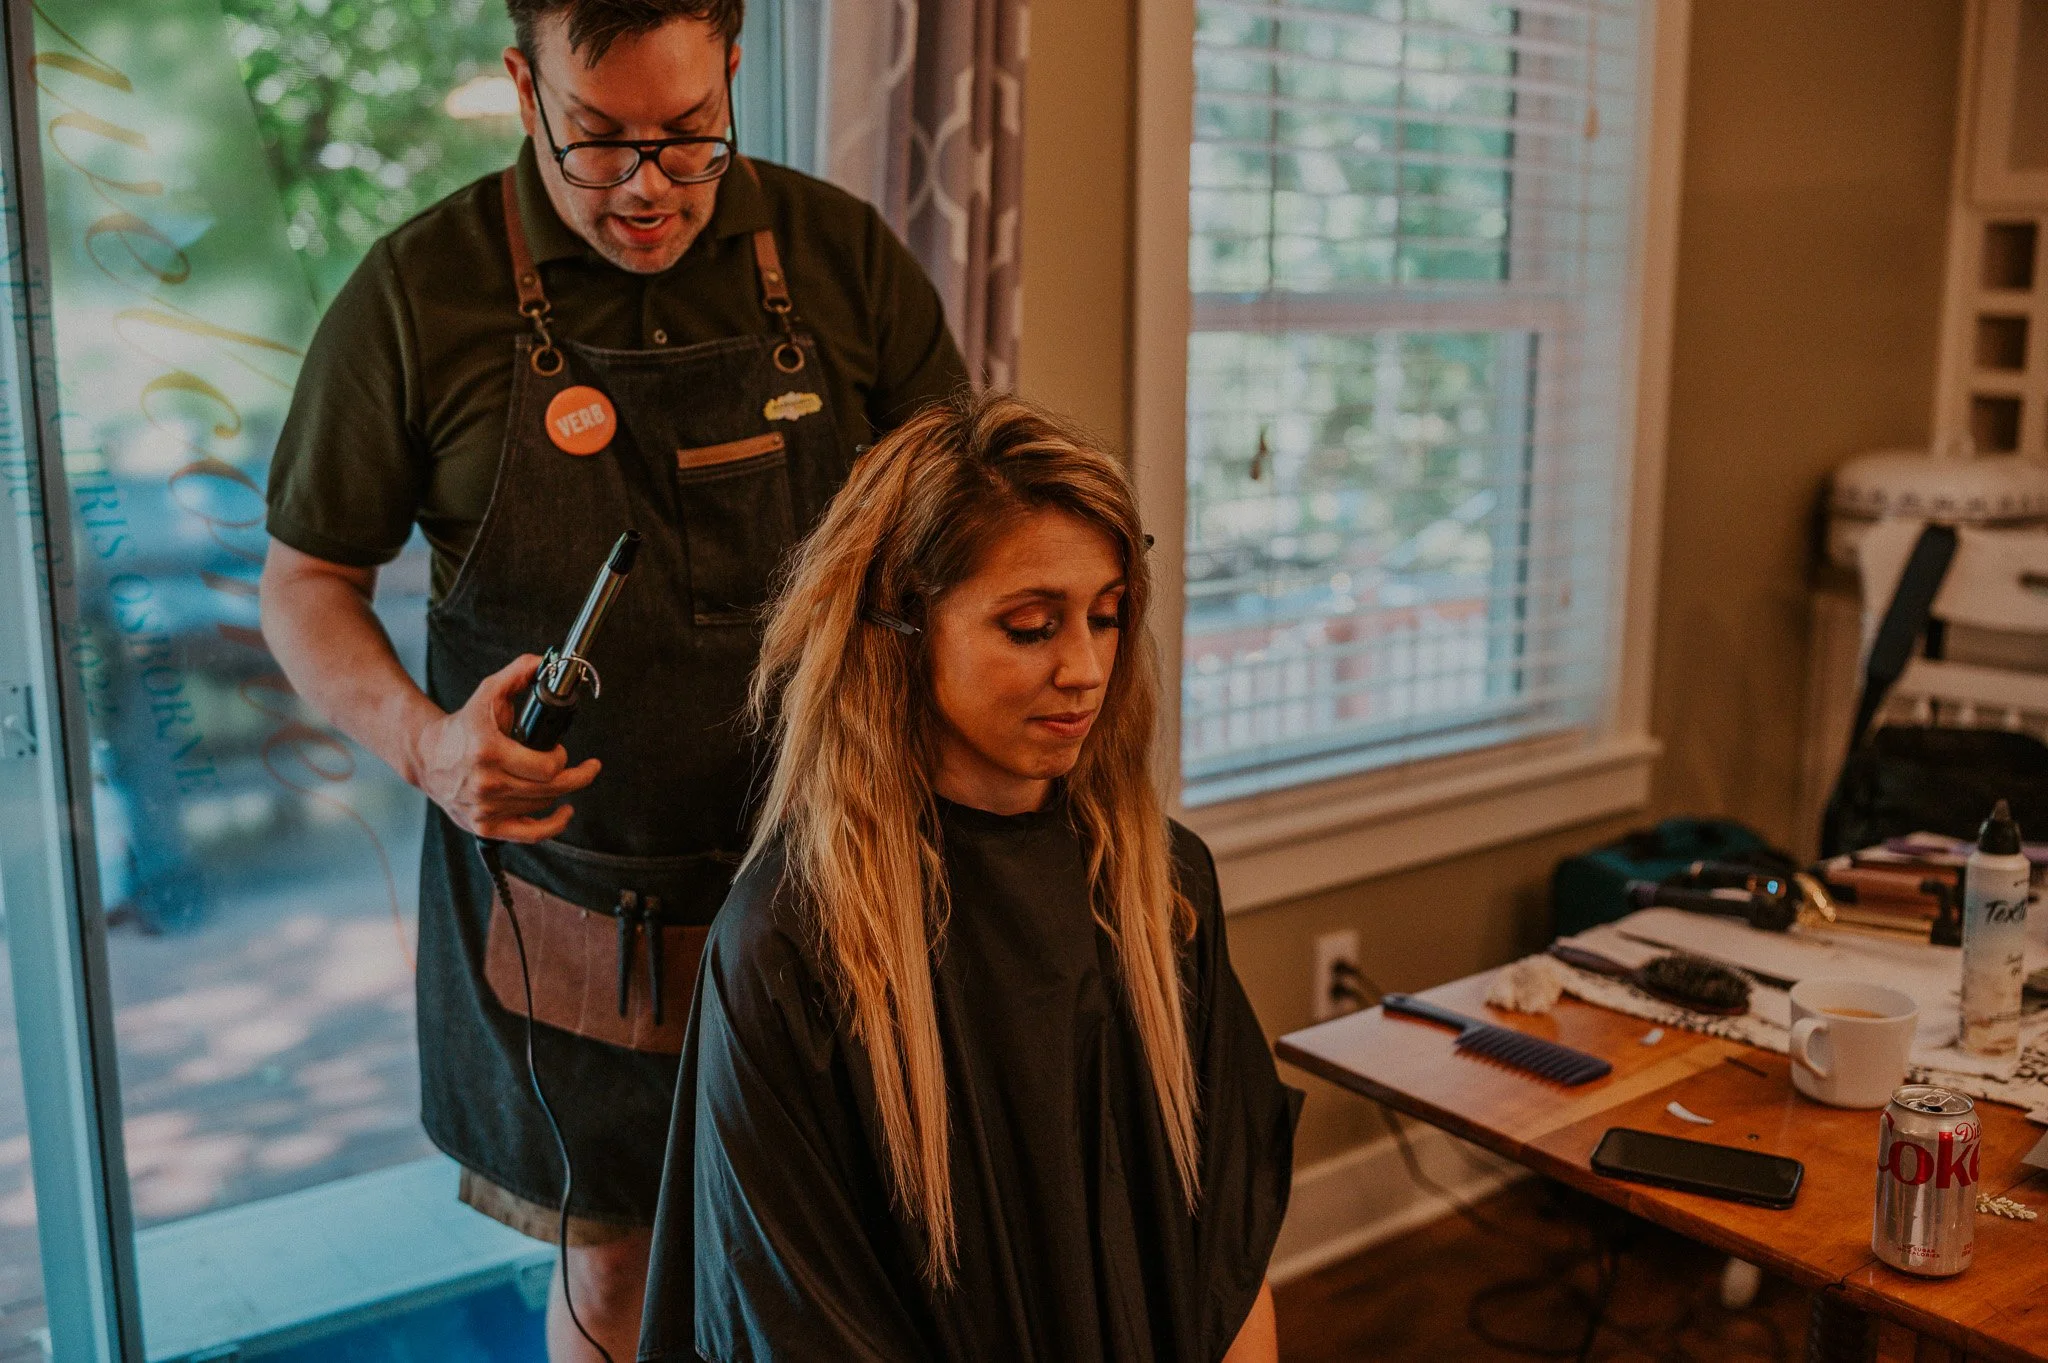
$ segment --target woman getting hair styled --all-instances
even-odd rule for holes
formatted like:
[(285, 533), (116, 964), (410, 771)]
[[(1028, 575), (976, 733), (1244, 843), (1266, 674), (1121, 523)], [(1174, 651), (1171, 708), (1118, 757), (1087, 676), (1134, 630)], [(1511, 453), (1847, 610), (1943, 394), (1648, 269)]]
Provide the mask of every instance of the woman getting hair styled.
[(1277, 1356), (1265, 1269), (1286, 1205), (1298, 1094), (1284, 1086), (1229, 961), (1212, 860), (1199, 840), (1164, 817), (1150, 779), (1158, 680), (1145, 629), (1150, 580), (1133, 496), (1115, 460), (1051, 417), (1014, 397), (991, 396), (926, 409), (869, 451), (798, 556), (767, 632), (752, 697), (756, 718), (772, 724), (777, 749), (753, 846), (709, 941), (699, 978), (657, 1227), (642, 1358), (713, 1360), (1002, 1360), (1245, 1363)]

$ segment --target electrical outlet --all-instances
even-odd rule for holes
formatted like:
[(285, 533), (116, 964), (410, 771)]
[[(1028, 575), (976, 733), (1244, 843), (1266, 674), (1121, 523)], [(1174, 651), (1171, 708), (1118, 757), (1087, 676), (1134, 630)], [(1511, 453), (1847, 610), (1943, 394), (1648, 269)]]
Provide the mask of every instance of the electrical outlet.
[(1318, 1022), (1357, 1010), (1360, 1005), (1353, 997), (1337, 992), (1336, 966), (1341, 962), (1357, 969), (1360, 956), (1360, 938), (1357, 929), (1345, 929), (1320, 935), (1315, 941), (1314, 969), (1312, 975), (1312, 1016)]

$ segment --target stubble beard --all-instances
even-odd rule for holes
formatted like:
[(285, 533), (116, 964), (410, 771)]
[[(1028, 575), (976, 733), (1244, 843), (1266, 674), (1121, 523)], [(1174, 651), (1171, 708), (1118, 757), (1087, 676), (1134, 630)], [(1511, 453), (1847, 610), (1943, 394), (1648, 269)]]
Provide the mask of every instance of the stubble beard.
[(632, 246), (612, 235), (608, 229), (614, 210), (608, 208), (600, 212), (585, 235), (602, 258), (620, 269), (637, 274), (656, 274), (667, 270), (683, 256), (701, 233), (708, 216), (694, 204), (686, 201), (673, 209), (675, 224), (667, 241), (653, 250)]

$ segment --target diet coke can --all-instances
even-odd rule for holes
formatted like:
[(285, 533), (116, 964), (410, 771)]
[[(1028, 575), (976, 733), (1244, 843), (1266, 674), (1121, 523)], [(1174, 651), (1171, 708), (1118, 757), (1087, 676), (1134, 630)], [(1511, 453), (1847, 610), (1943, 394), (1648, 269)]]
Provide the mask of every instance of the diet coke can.
[(1927, 1276), (1951, 1276), (1971, 1266), (1979, 1168), (1979, 1126), (1971, 1098), (1944, 1088), (1910, 1084), (1898, 1089), (1880, 1119), (1875, 1214), (1872, 1247), (1879, 1259), (1905, 1272)]

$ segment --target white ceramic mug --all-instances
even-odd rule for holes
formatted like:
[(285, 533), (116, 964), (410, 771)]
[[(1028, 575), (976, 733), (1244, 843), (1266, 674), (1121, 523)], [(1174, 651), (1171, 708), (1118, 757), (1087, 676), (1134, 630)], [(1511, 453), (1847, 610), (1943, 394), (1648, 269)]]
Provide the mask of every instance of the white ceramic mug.
[(1885, 986), (1849, 979), (1807, 979), (1790, 990), (1792, 1023), (1790, 1049), (1793, 1085), (1801, 1094), (1836, 1107), (1870, 1109), (1884, 1107), (1904, 1080), (1917, 1021), (1917, 1005), (1909, 995)]

